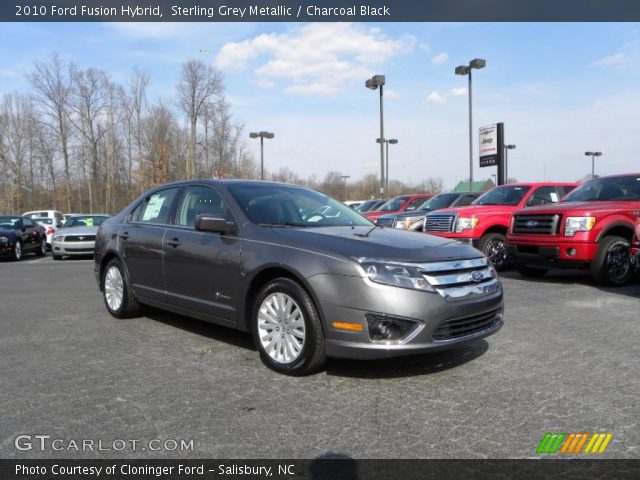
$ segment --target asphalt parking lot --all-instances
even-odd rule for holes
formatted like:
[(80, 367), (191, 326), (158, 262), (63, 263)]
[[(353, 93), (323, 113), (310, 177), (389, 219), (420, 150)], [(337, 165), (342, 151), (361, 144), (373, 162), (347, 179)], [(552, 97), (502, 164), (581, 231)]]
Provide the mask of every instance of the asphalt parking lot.
[[(263, 367), (247, 334), (162, 312), (149, 311), (146, 317), (118, 321), (107, 314), (94, 279), (91, 259), (57, 261), (29, 257), (19, 263), (0, 261), (0, 376), (0, 458), (120, 458), (175, 457), (214, 458), (312, 458), (332, 453), (357, 458), (531, 458), (545, 432), (613, 432), (613, 439), (602, 458), (637, 458), (640, 454), (640, 283), (618, 289), (598, 288), (582, 273), (557, 272), (542, 280), (522, 280), (515, 272), (503, 275), (506, 303), (505, 327), (496, 335), (449, 351), (379, 362), (331, 361), (325, 371), (309, 377), (293, 378), (279, 375)], [(193, 439), (193, 451), (19, 451), (13, 443), (18, 434), (44, 434), (63, 439)]]

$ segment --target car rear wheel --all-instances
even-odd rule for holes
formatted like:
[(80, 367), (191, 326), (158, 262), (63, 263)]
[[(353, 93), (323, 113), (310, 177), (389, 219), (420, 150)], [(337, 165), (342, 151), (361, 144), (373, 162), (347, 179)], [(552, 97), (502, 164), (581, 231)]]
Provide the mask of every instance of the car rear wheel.
[(625, 238), (617, 236), (607, 236), (600, 240), (596, 257), (591, 266), (591, 270), (592, 276), (597, 283), (604, 285), (620, 286), (626, 284), (631, 277), (633, 272), (630, 254), (630, 244)]
[(40, 248), (36, 251), (36, 255), (40, 257), (46, 256), (47, 248), (46, 238), (42, 238), (41, 241)]
[(497, 271), (503, 271), (510, 265), (511, 259), (506, 250), (506, 239), (504, 235), (497, 232), (485, 234), (479, 241), (479, 248), (487, 257), (491, 262)]
[(525, 277), (534, 278), (540, 278), (544, 276), (548, 271), (547, 269), (531, 267), (523, 264), (515, 263), (515, 268), (518, 272), (520, 274)]
[(20, 240), (16, 240), (16, 242), (14, 246), (13, 255), (12, 259), (15, 261), (19, 261), (21, 260), (23, 255), (22, 244)]
[(324, 338), (319, 315), (312, 300), (306, 291), (298, 283), (286, 278), (278, 278), (265, 285), (256, 298), (253, 315), (253, 331), (255, 343), (263, 362), (270, 368), (281, 373), (292, 375), (305, 375), (320, 369), (326, 360)]
[(128, 318), (134, 316), (140, 312), (140, 305), (133, 296), (126, 273), (121, 263), (118, 259), (114, 258), (109, 262), (104, 270), (102, 280), (102, 288), (105, 305), (110, 314), (117, 318)]

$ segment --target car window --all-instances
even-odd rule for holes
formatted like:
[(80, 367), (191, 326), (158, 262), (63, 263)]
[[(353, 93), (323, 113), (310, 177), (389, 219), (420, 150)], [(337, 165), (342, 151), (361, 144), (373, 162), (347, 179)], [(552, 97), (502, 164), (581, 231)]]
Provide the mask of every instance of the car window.
[(469, 205), (479, 197), (472, 195), (464, 195), (456, 204), (456, 206), (465, 206)]
[(71, 227), (84, 226), (89, 227), (94, 226), (98, 226), (109, 217), (97, 215), (98, 216), (90, 215), (85, 216), (73, 216), (68, 218), (64, 225), (65, 228)]
[(24, 218), (23, 221), (23, 225), (28, 228), (30, 228), (34, 227), (34, 223), (28, 218)]
[(423, 204), (425, 199), (423, 198), (417, 198), (419, 199), (415, 199), (409, 203), (405, 209), (406, 211), (414, 210), (419, 206)]
[(503, 205), (514, 206), (518, 205), (525, 195), (530, 190), (531, 186), (499, 186), (501, 187), (496, 187), (488, 191), (479, 197), (474, 203), (474, 205)]
[(208, 214), (222, 217), (226, 219), (230, 219), (230, 212), (226, 204), (218, 192), (209, 187), (201, 186), (188, 187), (182, 197), (177, 210), (176, 225), (180, 226), (195, 227), (195, 221), (198, 215)]
[(138, 214), (135, 220), (140, 223), (161, 224), (168, 224), (171, 207), (179, 188), (175, 187), (156, 192), (147, 197), (139, 209)]
[(559, 186), (555, 188), (557, 188), (560, 198), (561, 199), (565, 196), (575, 188), (575, 186)]
[(396, 211), (400, 209), (402, 205), (410, 196), (399, 196), (389, 200), (380, 207), (378, 211)]
[(532, 194), (526, 201), (526, 206), (536, 206), (543, 205), (551, 203), (555, 203), (559, 201), (559, 195), (557, 191), (555, 186), (544, 186), (536, 189)]

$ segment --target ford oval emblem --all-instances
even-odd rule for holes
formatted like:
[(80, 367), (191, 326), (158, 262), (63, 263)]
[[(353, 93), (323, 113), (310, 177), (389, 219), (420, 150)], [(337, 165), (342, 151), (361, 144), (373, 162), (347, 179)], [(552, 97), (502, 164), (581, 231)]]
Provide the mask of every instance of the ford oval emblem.
[(537, 226), (538, 224), (538, 222), (534, 220), (529, 220), (528, 222), (527, 220), (526, 226), (529, 228), (533, 228)]
[(471, 273), (470, 278), (472, 281), (477, 283), (483, 280), (484, 276), (481, 271), (475, 271)]

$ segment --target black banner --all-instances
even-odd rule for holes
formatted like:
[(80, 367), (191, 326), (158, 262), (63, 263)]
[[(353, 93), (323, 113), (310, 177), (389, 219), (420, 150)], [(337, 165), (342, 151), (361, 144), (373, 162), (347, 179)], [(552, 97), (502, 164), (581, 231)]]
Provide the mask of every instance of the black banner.
[(520, 480), (561, 478), (565, 480), (586, 480), (594, 478), (605, 480), (635, 480), (640, 477), (640, 460), (586, 460), (580, 459), (566, 460), (550, 459), (528, 460), (356, 460), (339, 456), (333, 457), (329, 456), (310, 460), (156, 460), (0, 460), (0, 479), (5, 480), (143, 480), (204, 480), (259, 479), (288, 480), (292, 479), (333, 480), (423, 479), (427, 480), (472, 479), (516, 479)]
[(381, 22), (537, 22), (543, 21), (582, 22), (640, 22), (640, 2), (636, 0), (394, 0), (177, 0), (170, 1), (159, 0), (101, 1), (97, 0), (16, 0), (16, 2), (0, 2), (0, 22), (80, 22), (103, 21), (170, 22), (348, 22), (354, 21)]

